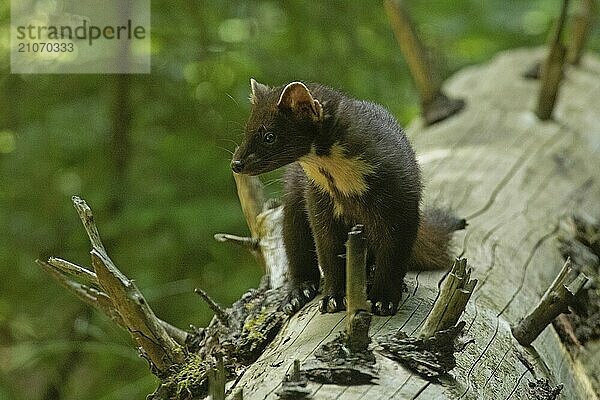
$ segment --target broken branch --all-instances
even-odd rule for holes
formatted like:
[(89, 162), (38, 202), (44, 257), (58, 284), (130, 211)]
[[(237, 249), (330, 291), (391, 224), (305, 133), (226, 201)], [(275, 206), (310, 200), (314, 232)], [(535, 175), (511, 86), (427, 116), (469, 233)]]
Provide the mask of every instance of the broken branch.
[(199, 288), (196, 288), (195, 291), (206, 303), (213, 312), (219, 321), (225, 326), (229, 326), (229, 317), (226, 311), (217, 303), (203, 290)]
[(420, 331), (418, 336), (422, 338), (427, 338), (432, 337), (439, 331), (447, 330), (455, 326), (464, 310), (469, 299), (477, 283), (476, 279), (470, 280), (471, 269), (467, 267), (467, 260), (463, 258), (455, 261), (449, 274), (444, 280), (440, 289), (440, 293), (424, 323)]
[(589, 279), (583, 274), (578, 274), (574, 277), (570, 259), (567, 259), (563, 267), (554, 281), (531, 312), (526, 316), (515, 326), (511, 328), (513, 335), (521, 345), (528, 346), (534, 341), (545, 328), (549, 324), (560, 314), (569, 312), (569, 306), (574, 301), (575, 297), (583, 288)]

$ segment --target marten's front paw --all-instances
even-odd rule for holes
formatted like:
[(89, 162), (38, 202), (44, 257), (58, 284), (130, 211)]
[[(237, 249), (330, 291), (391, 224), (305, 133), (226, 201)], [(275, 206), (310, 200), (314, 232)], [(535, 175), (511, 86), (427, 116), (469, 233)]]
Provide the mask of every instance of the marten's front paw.
[(324, 295), (319, 304), (319, 309), (321, 313), (333, 313), (347, 309), (346, 308), (346, 299), (344, 295), (334, 294), (330, 294), (328, 295)]
[(371, 307), (371, 312), (376, 315), (385, 316), (394, 315), (397, 311), (400, 296), (391, 296), (389, 290), (382, 293), (377, 291), (373, 288), (370, 292), (368, 297), (368, 301)]
[(367, 300), (371, 307), (371, 312), (376, 315), (384, 316), (388, 316), (393, 315), (397, 312), (398, 302), (387, 301), (385, 300), (381, 301)]
[(313, 282), (306, 281), (298, 285), (291, 287), (285, 300), (282, 305), (282, 309), (286, 314), (291, 315), (295, 314), (298, 311), (306, 304), (316, 296), (317, 292), (317, 285)]

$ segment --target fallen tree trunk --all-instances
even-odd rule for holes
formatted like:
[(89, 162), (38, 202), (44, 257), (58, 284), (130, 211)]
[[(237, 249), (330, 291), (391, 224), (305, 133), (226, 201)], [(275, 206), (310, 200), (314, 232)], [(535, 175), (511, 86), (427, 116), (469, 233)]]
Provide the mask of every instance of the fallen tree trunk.
[[(456, 367), (432, 380), (391, 360), (382, 345), (384, 338), (402, 331), (411, 337), (421, 333), (427, 317), (438, 294), (445, 271), (407, 274), (407, 290), (395, 317), (372, 317), (369, 333), (374, 358), (364, 375), (374, 379), (347, 381), (343, 384), (325, 384), (309, 380), (303, 374), (323, 345), (331, 341), (347, 326), (345, 313), (320, 315), (314, 301), (289, 320), (278, 308), (285, 283), (286, 260), (281, 237), (281, 206), (264, 200), (255, 179), (237, 177), (238, 192), (254, 238), (218, 235), (217, 240), (234, 242), (249, 248), (270, 274), (258, 290), (250, 291), (228, 310), (219, 309), (202, 290), (198, 291), (217, 313), (209, 327), (185, 333), (155, 318), (138, 291), (126, 296), (139, 300), (127, 306), (128, 312), (143, 312), (142, 322), (126, 317), (114, 290), (104, 286), (120, 284), (105, 273), (85, 271), (80, 267), (54, 259), (43, 266), (83, 300), (97, 307), (131, 332), (163, 382), (152, 399), (203, 398), (209, 392), (218, 399), (225, 391), (221, 384), (228, 380), (227, 391), (236, 398), (255, 399), (311, 396), (316, 399), (515, 398), (556, 398), (559, 392), (567, 399), (592, 399), (596, 397), (599, 356), (597, 340), (575, 346), (579, 353), (571, 353), (551, 326), (526, 348), (514, 339), (510, 330), (536, 305), (563, 266), (563, 254), (574, 255), (574, 264), (597, 268), (597, 256), (581, 256), (581, 244), (559, 248), (560, 223), (573, 214), (600, 216), (598, 173), (600, 169), (600, 59), (589, 56), (583, 58), (579, 67), (568, 68), (552, 121), (540, 122), (534, 112), (539, 83), (522, 77), (524, 72), (544, 57), (544, 50), (515, 50), (501, 54), (488, 64), (467, 68), (448, 81), (444, 89), (449, 96), (466, 100), (465, 110), (428, 128), (419, 120), (407, 129), (419, 156), (426, 184), (425, 203), (450, 206), (469, 223), (467, 229), (454, 235), (455, 253), (469, 260), (470, 273), (461, 260), (462, 274), (479, 280), (462, 317), (465, 336), (473, 340), (456, 354)], [(151, 340), (151, 348), (145, 348), (148, 335), (163, 337), (166, 332), (175, 342)], [(90, 237), (96, 251), (104, 251), (94, 226)], [(72, 283), (71, 278), (91, 282), (92, 287)], [(175, 361), (162, 356), (164, 352), (178, 354)], [(152, 325), (151, 334), (146, 334), (141, 325)]]
[[(510, 326), (518, 322), (536, 304), (563, 264), (557, 240), (560, 219), (575, 212), (600, 215), (600, 187), (597, 180), (600, 169), (600, 116), (597, 108), (600, 103), (600, 59), (585, 57), (581, 67), (568, 69), (555, 112), (555, 121), (540, 122), (533, 112), (539, 82), (523, 78), (521, 74), (544, 57), (544, 50), (514, 50), (500, 55), (488, 64), (465, 69), (448, 81), (445, 87), (446, 94), (466, 101), (466, 109), (450, 119), (427, 128), (419, 120), (407, 129), (419, 156), (426, 182), (425, 202), (451, 205), (458, 215), (466, 217), (469, 225), (466, 230), (456, 234), (454, 243), (458, 254), (466, 257), (479, 283), (463, 317), (466, 322), (466, 334), (475, 341), (457, 355), (457, 366), (441, 385), (435, 384), (377, 354), (379, 380), (374, 384), (348, 386), (308, 383), (309, 392), (317, 399), (460, 398), (532, 398), (531, 390), (541, 389), (541, 379), (546, 379), (550, 387), (563, 385), (562, 394), (568, 399), (590, 399), (595, 397), (592, 355), (582, 352), (578, 358), (570, 355), (551, 326), (528, 348), (519, 345), (511, 334)], [(308, 361), (320, 346), (334, 338), (344, 327), (344, 314), (320, 315), (315, 304), (311, 304), (290, 320), (260, 358), (245, 373), (236, 386), (244, 388), (244, 398), (273, 398), (295, 359)], [(375, 339), (400, 329), (409, 334), (416, 332), (422, 325), (438, 292), (438, 284), (444, 272), (408, 274), (408, 289), (398, 313), (392, 317), (373, 317), (370, 334)]]

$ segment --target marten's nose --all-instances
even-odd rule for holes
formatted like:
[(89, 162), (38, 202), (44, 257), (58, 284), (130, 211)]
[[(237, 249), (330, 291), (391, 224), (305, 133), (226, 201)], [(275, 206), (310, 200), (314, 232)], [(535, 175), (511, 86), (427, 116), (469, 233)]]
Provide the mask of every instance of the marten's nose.
[(242, 172), (244, 164), (242, 160), (232, 160), (231, 165), (232, 170), (236, 173), (238, 173)]

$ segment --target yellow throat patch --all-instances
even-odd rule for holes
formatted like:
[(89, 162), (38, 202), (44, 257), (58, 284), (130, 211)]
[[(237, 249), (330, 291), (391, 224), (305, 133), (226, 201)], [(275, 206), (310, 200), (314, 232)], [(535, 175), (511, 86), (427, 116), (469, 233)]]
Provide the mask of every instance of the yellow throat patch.
[(374, 172), (374, 166), (368, 163), (359, 156), (350, 157), (346, 155), (345, 148), (336, 141), (331, 147), (329, 155), (320, 156), (316, 154), (316, 150), (313, 145), (309, 154), (300, 158), (299, 163), (310, 180), (316, 184), (323, 191), (331, 195), (334, 203), (334, 214), (339, 217), (343, 212), (342, 205), (335, 201), (335, 195), (342, 195), (347, 197), (363, 195), (368, 189), (368, 185), (365, 178)]

